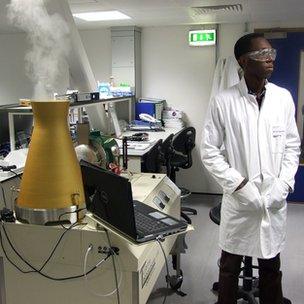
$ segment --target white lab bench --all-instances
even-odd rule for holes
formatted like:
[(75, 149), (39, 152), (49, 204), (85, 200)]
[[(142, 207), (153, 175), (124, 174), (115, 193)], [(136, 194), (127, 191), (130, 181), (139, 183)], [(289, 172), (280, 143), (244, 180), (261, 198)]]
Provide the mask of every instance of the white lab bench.
[[(102, 105), (106, 108), (111, 103), (128, 102), (128, 115), (129, 123), (132, 119), (133, 112), (132, 107), (132, 103), (134, 100), (134, 95), (129, 97), (116, 97), (98, 100), (94, 101), (76, 102), (70, 104), (70, 109), (79, 109), (81, 112), (81, 108), (85, 108), (94, 106), (98, 105)], [(11, 151), (15, 150), (15, 136), (14, 115), (32, 115), (32, 107), (18, 106), (11, 106), (13, 107), (8, 106), (7, 108), (3, 108), (0, 110), (8, 112), (9, 131)]]
[[(95, 294), (105, 294), (115, 290), (115, 283), (111, 258), (89, 275), (87, 284), (83, 278), (61, 281), (53, 281), (41, 276), (37, 273), (22, 273), (11, 265), (0, 246), (0, 304), (14, 304), (24, 302), (34, 304), (49, 304), (53, 303), (62, 304), (70, 303), (77, 304), (85, 303), (90, 304), (102, 303), (107, 304), (117, 303), (116, 293), (110, 296), (104, 297)], [(142, 304), (146, 303), (165, 262), (161, 249), (158, 243), (154, 241), (139, 245), (130, 241), (120, 234), (108, 228), (111, 245), (119, 248), (117, 271), (119, 278), (122, 274), (122, 279), (119, 289), (121, 304)], [(82, 220), (83, 225), (75, 227), (65, 235), (52, 257), (44, 268), (42, 272), (53, 277), (70, 277), (84, 272), (85, 253), (91, 244), (92, 250), (88, 257), (86, 269), (90, 269), (102, 259), (103, 255), (98, 252), (98, 248), (108, 246), (107, 237), (102, 223), (89, 216)], [(13, 245), (28, 262), (39, 269), (49, 255), (58, 239), (64, 231), (61, 226), (46, 226), (17, 223), (3, 223)], [(162, 174), (134, 174), (131, 183), (134, 198), (175, 217), (180, 217), (180, 191), (175, 184)], [(183, 239), (183, 235), (171, 235), (162, 243), (166, 255), (173, 254), (179, 256), (180, 250), (178, 245)], [(6, 238), (2, 227), (3, 247), (8, 257), (23, 269), (29, 268), (15, 255)], [(164, 207), (159, 207), (155, 198), (159, 196), (161, 191), (169, 197), (169, 201), (164, 201)], [(163, 286), (166, 286), (165, 278), (163, 278)]]
[[(147, 132), (149, 135), (149, 139), (147, 142), (151, 144), (145, 149), (140, 149), (128, 148), (128, 170), (132, 171), (133, 172), (141, 172), (141, 165), (142, 157), (156, 144), (158, 140), (166, 140), (171, 134), (175, 134), (179, 132), (182, 128), (172, 128), (166, 127), (168, 128), (164, 128), (164, 131)], [(135, 134), (135, 133), (139, 133), (139, 131), (126, 131), (122, 133), (122, 136), (131, 136)], [(122, 163), (122, 158), (121, 156), (120, 163)], [(121, 153), (122, 156), (122, 149), (120, 149)], [(139, 143), (145, 143), (145, 141), (141, 142)]]

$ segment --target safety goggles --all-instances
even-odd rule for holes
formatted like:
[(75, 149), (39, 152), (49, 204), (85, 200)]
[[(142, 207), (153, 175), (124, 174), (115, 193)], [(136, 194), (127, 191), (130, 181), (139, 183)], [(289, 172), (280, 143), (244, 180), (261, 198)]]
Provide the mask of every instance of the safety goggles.
[(248, 52), (246, 55), (251, 59), (256, 61), (260, 61), (264, 62), (270, 60), (275, 61), (277, 52), (276, 49), (270, 48), (265, 48), (267, 49), (263, 49), (256, 51)]

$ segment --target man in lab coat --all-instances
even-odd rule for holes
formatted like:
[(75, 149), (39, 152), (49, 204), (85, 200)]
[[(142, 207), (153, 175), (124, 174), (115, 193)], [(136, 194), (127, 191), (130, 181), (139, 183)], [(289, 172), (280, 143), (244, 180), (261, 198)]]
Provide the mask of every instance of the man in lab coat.
[[(300, 141), (295, 121), (295, 107), (290, 93), (285, 89), (277, 86), (267, 81), (272, 73), (276, 52), (261, 34), (254, 33), (243, 36), (236, 42), (234, 50), (235, 56), (243, 70), (244, 75), (239, 84), (221, 92), (212, 99), (206, 120), (201, 150), (203, 164), (222, 187), (223, 191), (219, 244), (222, 251), (219, 279), (219, 297), (218, 304), (233, 304), (237, 303), (238, 278), (242, 257), (249, 256), (258, 258), (259, 269), (260, 304), (274, 304), (291, 303), (283, 300), (281, 283), (280, 254), (285, 244), (287, 207), (286, 196), (294, 189), (294, 176), (297, 170), (300, 151)], [(222, 148), (223, 144), (225, 148), (225, 154)]]

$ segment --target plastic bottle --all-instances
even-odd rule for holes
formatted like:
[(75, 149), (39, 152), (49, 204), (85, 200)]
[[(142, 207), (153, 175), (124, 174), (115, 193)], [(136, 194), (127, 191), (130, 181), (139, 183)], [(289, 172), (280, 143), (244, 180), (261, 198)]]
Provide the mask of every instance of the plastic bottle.
[(110, 96), (111, 95), (110, 88), (110, 84), (106, 82), (99, 82), (98, 80), (98, 89), (100, 98), (106, 98)]

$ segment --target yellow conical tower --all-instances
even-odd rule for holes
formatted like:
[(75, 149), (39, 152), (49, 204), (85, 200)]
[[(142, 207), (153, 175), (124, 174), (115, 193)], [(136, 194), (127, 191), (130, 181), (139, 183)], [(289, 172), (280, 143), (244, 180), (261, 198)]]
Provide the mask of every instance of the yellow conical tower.
[[(21, 182), (20, 193), (17, 199), (15, 207), (16, 215), (19, 220), (34, 224), (44, 224), (60, 220), (63, 213), (74, 211), (84, 207), (85, 205), (85, 199), (82, 180), (81, 171), (72, 142), (69, 130), (67, 119), (69, 107), (69, 101), (31, 101), (34, 118), (34, 127), (27, 158)], [(72, 223), (77, 220), (77, 213), (67, 213), (72, 215), (69, 219)]]

